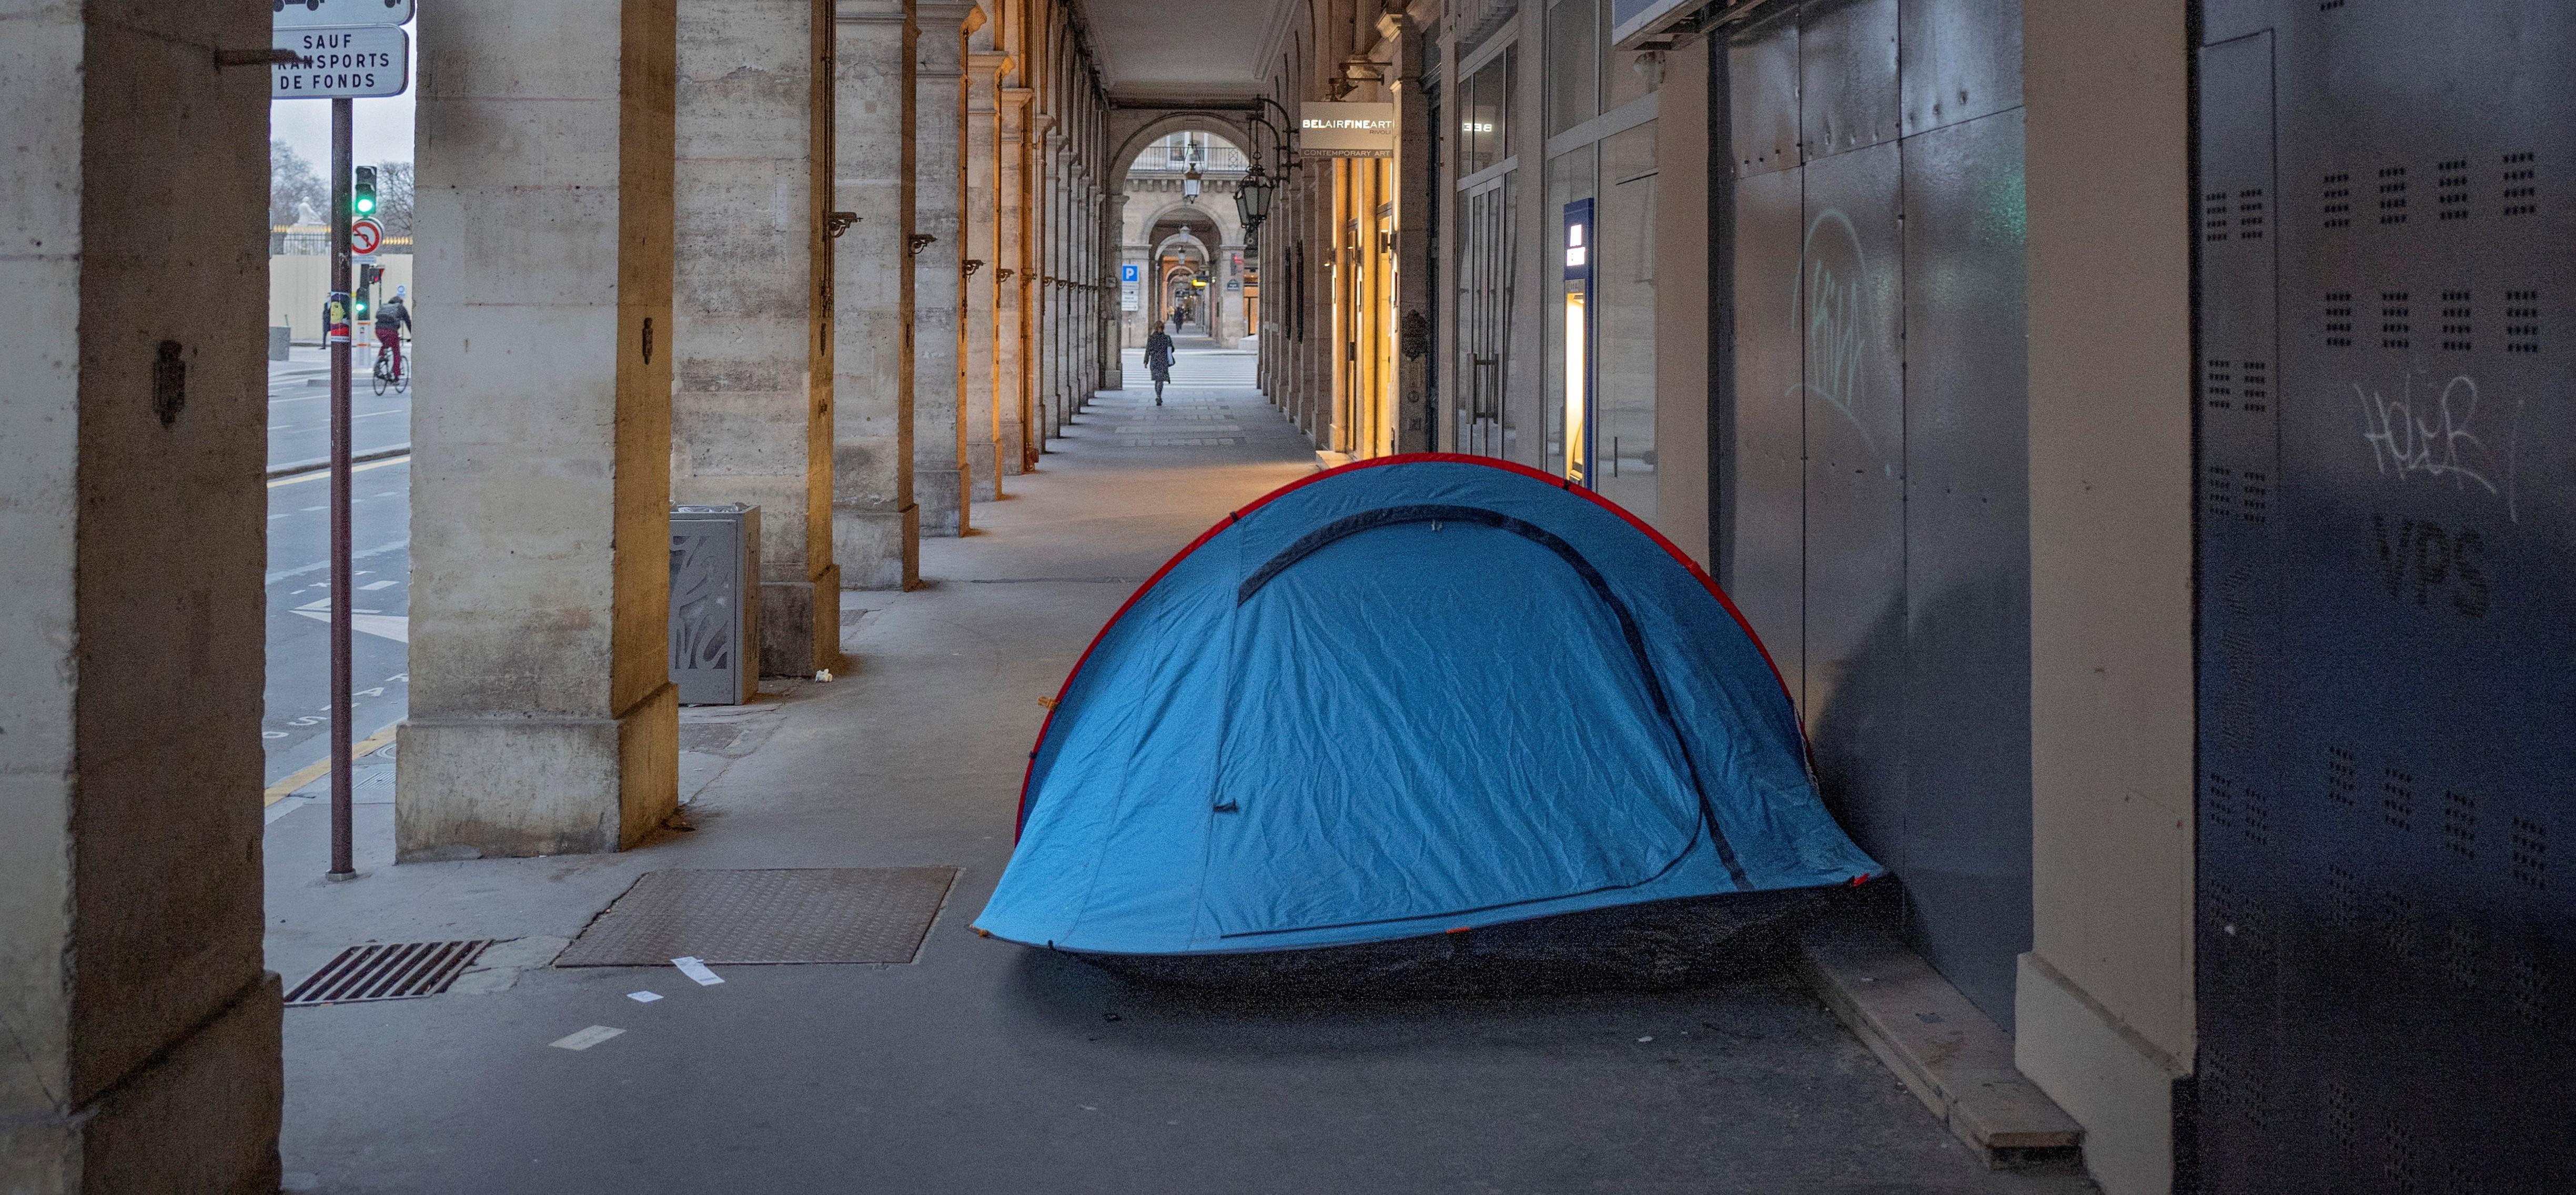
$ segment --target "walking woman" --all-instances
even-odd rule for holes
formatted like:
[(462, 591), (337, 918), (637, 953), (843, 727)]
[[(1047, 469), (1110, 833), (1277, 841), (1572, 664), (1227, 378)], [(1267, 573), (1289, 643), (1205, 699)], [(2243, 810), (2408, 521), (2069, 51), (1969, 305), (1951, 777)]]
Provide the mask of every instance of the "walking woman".
[(1144, 353), (1144, 362), (1150, 370), (1155, 392), (1155, 405), (1162, 405), (1163, 391), (1170, 378), (1170, 371), (1174, 355), (1174, 341), (1158, 320), (1149, 336)]

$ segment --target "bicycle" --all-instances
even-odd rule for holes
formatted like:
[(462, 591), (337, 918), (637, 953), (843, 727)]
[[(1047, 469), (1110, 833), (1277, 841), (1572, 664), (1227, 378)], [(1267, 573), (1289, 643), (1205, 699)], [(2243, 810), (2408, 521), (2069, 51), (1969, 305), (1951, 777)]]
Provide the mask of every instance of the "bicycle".
[[(394, 353), (387, 353), (380, 346), (375, 356), (373, 372), (375, 394), (381, 396), (390, 389), (407, 393), (411, 375), (406, 367), (409, 357), (408, 351), (398, 350)], [(405, 337), (399, 343), (408, 344), (409, 338)]]

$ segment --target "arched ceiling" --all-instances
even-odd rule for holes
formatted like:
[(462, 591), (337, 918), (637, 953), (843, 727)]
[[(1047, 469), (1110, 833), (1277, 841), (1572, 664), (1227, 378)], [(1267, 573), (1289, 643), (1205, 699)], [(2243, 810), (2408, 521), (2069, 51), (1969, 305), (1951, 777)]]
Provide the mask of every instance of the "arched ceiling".
[(1090, 32), (1089, 43), (1100, 59), (1107, 89), (1115, 100), (1129, 102), (1175, 99), (1214, 100), (1245, 98), (1266, 90), (1264, 73), (1276, 48), (1272, 41), (1292, 9), (1290, 0), (1193, 0), (1185, 5), (1163, 0), (1078, 0)]

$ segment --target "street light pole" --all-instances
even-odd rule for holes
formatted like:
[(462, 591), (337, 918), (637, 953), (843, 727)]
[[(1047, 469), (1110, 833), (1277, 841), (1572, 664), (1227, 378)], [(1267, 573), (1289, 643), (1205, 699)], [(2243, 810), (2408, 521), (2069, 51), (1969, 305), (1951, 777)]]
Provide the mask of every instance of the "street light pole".
[(330, 368), (330, 612), (331, 866), (328, 879), (353, 879), (352, 610), (353, 599), (351, 434), (352, 340), (354, 329), (351, 229), (353, 213), (353, 98), (332, 99), (332, 160), (331, 289), (337, 318), (325, 331)]

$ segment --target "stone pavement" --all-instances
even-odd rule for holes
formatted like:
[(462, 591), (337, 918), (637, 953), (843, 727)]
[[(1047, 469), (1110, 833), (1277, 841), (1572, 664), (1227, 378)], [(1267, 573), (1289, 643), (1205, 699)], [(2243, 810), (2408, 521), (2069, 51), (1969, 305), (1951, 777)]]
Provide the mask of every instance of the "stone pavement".
[[(1099, 625), (1167, 556), (1230, 509), (1316, 467), (1311, 445), (1240, 381), (1250, 360), (1209, 353), (1157, 411), (1147, 390), (1100, 397), (1005, 501), (977, 507), (973, 537), (925, 541), (921, 591), (844, 594), (848, 668), (834, 682), (773, 685), (754, 706), (683, 711), (692, 824), (621, 855), (391, 865), (391, 804), (357, 805), (360, 880), (327, 884), (328, 813), (300, 806), (267, 829), (268, 964), (293, 985), (347, 945), (364, 941), (512, 938), (461, 991), (425, 999), (287, 1010), (284, 1154), (290, 1189), (338, 1192), (2005, 1192), (2047, 1195), (2090, 1189), (2080, 1178), (1987, 1173), (1797, 982), (1778, 972), (1680, 993), (1448, 1001), (1300, 1002), (1193, 996), (1127, 985), (1078, 961), (976, 937), (967, 927), (1005, 864), (1025, 757), (1049, 697)], [(732, 966), (705, 988), (666, 968), (550, 968), (543, 961), (648, 869), (916, 866), (963, 869), (915, 964), (883, 966)], [(626, 1031), (578, 1053), (547, 1044), (594, 1024)]]

